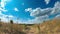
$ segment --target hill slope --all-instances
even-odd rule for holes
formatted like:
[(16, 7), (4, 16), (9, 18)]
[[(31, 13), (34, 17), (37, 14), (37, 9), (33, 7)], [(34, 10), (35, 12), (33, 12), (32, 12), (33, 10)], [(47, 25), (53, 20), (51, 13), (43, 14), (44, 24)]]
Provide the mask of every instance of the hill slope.
[(48, 34), (60, 34), (60, 19), (54, 19), (54, 20), (43, 22), (45, 23), (40, 24), (40, 33), (45, 34), (45, 33)]

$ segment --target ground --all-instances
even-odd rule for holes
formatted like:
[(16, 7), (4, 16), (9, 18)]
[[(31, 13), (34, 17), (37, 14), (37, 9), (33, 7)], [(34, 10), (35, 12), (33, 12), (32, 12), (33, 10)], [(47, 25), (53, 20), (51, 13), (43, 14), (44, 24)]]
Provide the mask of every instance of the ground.
[(0, 34), (60, 34), (60, 19), (54, 19), (52, 20), (42, 22), (44, 23), (38, 24), (28, 24), (30, 25), (26, 24), (16, 24), (12, 23), (14, 24), (8, 23), (0, 22)]

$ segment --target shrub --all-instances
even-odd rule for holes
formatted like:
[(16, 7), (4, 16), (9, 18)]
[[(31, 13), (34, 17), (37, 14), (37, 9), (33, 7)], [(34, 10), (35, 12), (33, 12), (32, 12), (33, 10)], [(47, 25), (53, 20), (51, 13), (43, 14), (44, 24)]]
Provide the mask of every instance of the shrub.
[(10, 23), (13, 24), (13, 20), (10, 20)]

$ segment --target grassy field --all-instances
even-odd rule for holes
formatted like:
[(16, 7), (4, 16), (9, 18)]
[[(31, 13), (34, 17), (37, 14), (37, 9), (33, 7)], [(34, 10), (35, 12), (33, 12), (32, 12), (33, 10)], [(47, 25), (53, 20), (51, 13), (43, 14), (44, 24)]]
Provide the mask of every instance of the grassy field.
[(53, 19), (55, 20), (45, 21), (43, 23), (39, 24), (16, 24), (6, 23), (0, 22), (0, 34), (60, 34), (60, 19)]

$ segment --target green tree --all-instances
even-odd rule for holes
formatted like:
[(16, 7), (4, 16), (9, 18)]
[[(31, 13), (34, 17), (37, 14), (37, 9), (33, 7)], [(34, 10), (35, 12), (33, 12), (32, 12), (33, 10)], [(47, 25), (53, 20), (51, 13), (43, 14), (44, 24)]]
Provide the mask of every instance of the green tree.
[(13, 20), (10, 20), (10, 23), (13, 24)]
[(0, 21), (1, 23), (1, 18)]

